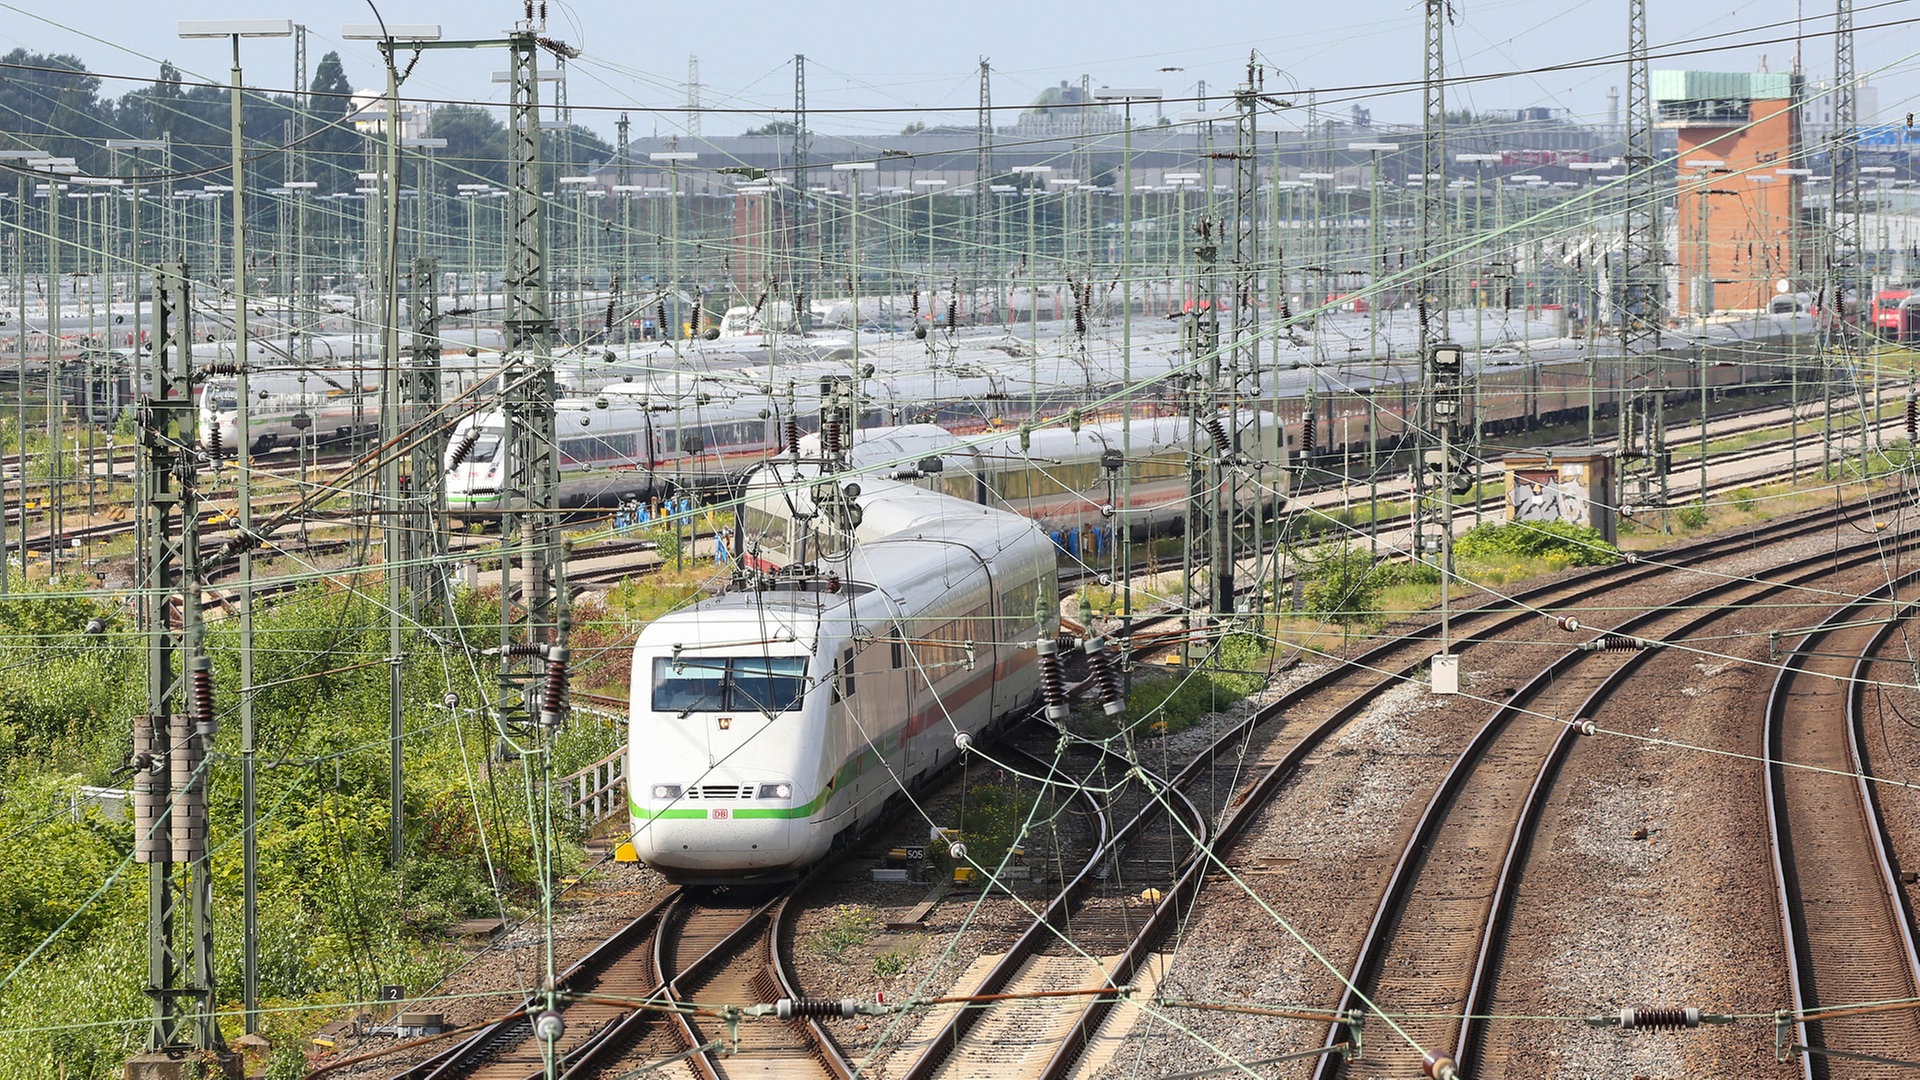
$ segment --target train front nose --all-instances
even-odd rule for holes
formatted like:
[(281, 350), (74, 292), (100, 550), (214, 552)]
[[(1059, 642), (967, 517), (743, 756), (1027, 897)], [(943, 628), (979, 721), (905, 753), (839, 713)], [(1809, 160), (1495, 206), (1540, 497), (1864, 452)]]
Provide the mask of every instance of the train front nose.
[(789, 870), (806, 862), (810, 853), (796, 844), (790, 781), (770, 780), (747, 784), (652, 784), (636, 794), (632, 807), (633, 847), (640, 858), (674, 880), (726, 880), (766, 875)]

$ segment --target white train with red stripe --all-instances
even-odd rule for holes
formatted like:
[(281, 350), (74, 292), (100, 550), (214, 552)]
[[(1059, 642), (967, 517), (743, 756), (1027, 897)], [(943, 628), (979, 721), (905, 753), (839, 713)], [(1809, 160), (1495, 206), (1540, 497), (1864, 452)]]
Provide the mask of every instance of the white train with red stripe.
[(677, 882), (710, 883), (789, 879), (870, 824), (933, 770), (953, 760), (963, 744), (1003, 717), (1034, 706), (1040, 694), (1037, 642), (1058, 632), (1054, 545), (1024, 517), (894, 481), (861, 478), (854, 486), (821, 483), (813, 465), (767, 466), (750, 478), (746, 497), (817, 510), (802, 561), (658, 620), (642, 629), (633, 656), (628, 778), (632, 839), (637, 856)]

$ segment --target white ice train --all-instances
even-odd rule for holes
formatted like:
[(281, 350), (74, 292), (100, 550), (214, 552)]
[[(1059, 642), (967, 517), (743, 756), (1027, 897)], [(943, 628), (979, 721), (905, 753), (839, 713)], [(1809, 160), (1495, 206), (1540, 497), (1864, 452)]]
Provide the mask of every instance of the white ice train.
[[(728, 368), (738, 353), (683, 353), (680, 368), (623, 375), (588, 398), (560, 402), (562, 505), (613, 509), (610, 499), (721, 492), (785, 448), (789, 417), (802, 434), (817, 429), (822, 378), (851, 375), (856, 365), (836, 350), (826, 358)], [(1049, 428), (1070, 428), (1075, 412), (1089, 425), (1131, 413), (1136, 423), (1181, 412), (1179, 385), (1192, 362), (1171, 334), (1142, 335), (1130, 353), (1106, 343), (1077, 352), (1055, 338), (1036, 356), (1032, 342), (1006, 337), (968, 338), (960, 347), (930, 351), (916, 342), (862, 353), (860, 429), (931, 422), (954, 434), (975, 435), (1050, 420)], [(1368, 361), (1364, 332), (1350, 344), (1356, 359), (1333, 364), (1311, 348), (1290, 345), (1265, 363), (1257, 395), (1243, 403), (1278, 415), (1288, 451), (1335, 458), (1344, 452), (1393, 452), (1405, 437), (1418, 404), (1418, 364)], [(1579, 340), (1541, 341), (1524, 353), (1500, 344), (1472, 357), (1474, 425), (1491, 435), (1577, 420), (1592, 406), (1604, 416), (1615, 407), (1622, 364), (1592, 362), (1617, 346), (1602, 341), (1598, 355)], [(1662, 382), (1677, 405), (1696, 400), (1701, 381), (1717, 393), (1740, 393), (1786, 379), (1778, 358), (1798, 343), (1806, 326), (1778, 316), (1743, 324), (1715, 325), (1696, 340), (1673, 339), (1661, 358)], [(487, 462), (476, 450), (448, 481), (453, 506), (484, 511), (497, 506), (504, 459)], [(463, 419), (461, 427), (481, 429), (480, 443), (505, 454), (504, 423), (497, 412)], [(1019, 453), (1037, 460), (1052, 456), (1037, 443)], [(1085, 493), (1089, 478), (1081, 475), (1072, 490)], [(1061, 437), (1036, 429), (1033, 441)]]
[[(249, 432), (255, 452), (298, 442), (304, 432), (322, 442), (378, 429), (380, 370), (377, 339), (364, 335), (312, 335), (305, 338), (265, 335), (249, 339)], [(444, 401), (489, 378), (500, 365), (497, 354), (504, 341), (499, 330), (450, 329), (441, 334), (441, 391)], [(200, 430), (209, 437), (217, 428), (223, 452), (238, 453), (238, 379), (229, 373), (208, 376), (202, 384)], [(233, 362), (233, 340), (195, 343), (192, 356), (196, 367)]]
[[(1090, 560), (1107, 553), (1115, 533), (1124, 529), (1136, 539), (1183, 530), (1196, 472), (1220, 454), (1210, 430), (1183, 417), (1147, 417), (1131, 421), (1054, 428), (963, 439), (936, 425), (921, 424), (863, 430), (847, 452), (848, 470), (863, 477), (875, 475), (938, 491), (956, 498), (1017, 513), (1037, 523), (1063, 555)], [(1275, 505), (1285, 490), (1283, 432), (1273, 414), (1243, 411), (1221, 428), (1238, 432), (1229, 449), (1232, 496), (1244, 510)], [(734, 545), (749, 566), (772, 570), (807, 558), (806, 546), (814, 541), (791, 503), (752, 499), (741, 506)], [(801, 439), (802, 457), (818, 455), (818, 436)]]
[[(1002, 717), (1033, 706), (1040, 696), (1037, 642), (1057, 634), (1055, 554), (1046, 536), (1021, 516), (895, 482), (863, 478), (855, 500), (863, 512), (854, 529), (831, 532), (808, 563), (653, 621), (641, 631), (633, 656), (628, 785), (633, 845), (639, 858), (677, 882), (707, 884), (790, 879), (878, 818), (933, 770), (953, 760), (963, 744)], [(809, 505), (817, 470), (778, 464), (757, 471), (746, 484), (748, 500)]]
[[(556, 404), (560, 462), (559, 502), (563, 507), (612, 509), (624, 498), (649, 498), (686, 490), (711, 495), (730, 488), (785, 445), (785, 423), (790, 417), (801, 434), (818, 430), (821, 379), (850, 373), (846, 360), (817, 360), (740, 368), (700, 367), (676, 377), (665, 371), (605, 386), (592, 397), (565, 397)], [(957, 433), (978, 433), (1006, 420), (1063, 413), (1073, 404), (1116, 391), (1118, 375), (1057, 357), (1042, 362), (983, 351), (926, 371), (923, 356), (892, 371), (867, 364), (859, 423), (862, 428), (931, 422)], [(477, 440), (458, 464), (449, 460), (448, 503), (456, 510), (488, 510), (498, 507), (507, 448), (505, 419), (497, 409), (461, 419), (450, 443), (450, 455), (469, 430), (478, 430)], [(1144, 350), (1134, 371), (1140, 376), (1167, 371), (1170, 360)]]

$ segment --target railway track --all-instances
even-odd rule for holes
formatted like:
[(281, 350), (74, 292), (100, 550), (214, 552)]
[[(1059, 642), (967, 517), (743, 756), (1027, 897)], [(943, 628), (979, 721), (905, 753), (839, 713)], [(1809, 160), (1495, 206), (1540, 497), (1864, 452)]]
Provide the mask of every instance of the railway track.
[[(1080, 786), (1077, 794), (1098, 826), (1091, 854), (983, 974), (950, 995), (965, 1001), (935, 1007), (904, 1038), (906, 1045), (920, 1047), (913, 1061), (889, 1073), (908, 1080), (989, 1076), (1025, 1076), (1045, 1065), (1066, 1035), (1075, 1013), (1058, 1003), (1085, 1000), (1126, 984), (1132, 975), (1105, 963), (1130, 937), (1141, 915), (1135, 890), (1170, 883), (1172, 869), (1195, 839), (1204, 844), (1210, 828), (1199, 808), (1177, 795), (1164, 801), (1157, 797), (1167, 781), (1108, 748), (1084, 745), (1097, 758), (1072, 777), (1105, 782)], [(1060, 763), (1035, 757), (1031, 764), (1056, 779), (1068, 771)], [(1178, 827), (1159, 832), (1149, 827), (1168, 810), (1180, 819)], [(1094, 787), (1112, 792), (1105, 799), (1092, 796)], [(1114, 821), (1123, 816), (1127, 823), (1115, 830)]]
[(394, 1080), (445, 1080), (454, 1076), (476, 1080), (527, 1080), (544, 1076), (549, 1056), (562, 1061), (606, 1039), (633, 1008), (609, 1004), (596, 998), (644, 998), (653, 994), (658, 984), (649, 969), (633, 962), (655, 938), (660, 925), (678, 893), (662, 899), (564, 972), (554, 982), (555, 993), (578, 999), (563, 1015), (565, 1034), (552, 1041), (536, 1038), (535, 1022), (544, 1004), (538, 996), (486, 1026), (466, 1040), (394, 1076)]
[[(1920, 1057), (1920, 1012), (1911, 1005), (1920, 995), (1920, 955), (1913, 936), (1913, 917), (1891, 859), (1886, 831), (1860, 746), (1862, 700), (1881, 645), (1913, 615), (1914, 572), (1875, 593), (1842, 607), (1794, 644), (1782, 665), (1766, 704), (1767, 811), (1794, 1010), (1788, 1040), (1804, 1078), (1908, 1076)], [(1862, 1009), (1859, 1003), (1899, 1003)]]
[[(769, 973), (776, 960), (761, 960), (759, 974), (738, 971), (735, 964), (722, 969), (734, 974), (712, 974), (697, 964), (711, 949), (692, 957), (685, 949), (654, 965), (650, 975), (623, 975), (614, 992), (599, 988), (599, 983), (572, 984), (569, 1005), (598, 1001), (626, 1018), (567, 1014), (568, 1038), (592, 1039), (591, 1045), (566, 1051), (571, 1076), (614, 1075), (593, 1062), (626, 1053), (618, 1047), (659, 1045), (661, 1025), (635, 1017), (649, 1014), (630, 1005), (662, 994), (679, 978), (687, 998), (698, 1002), (773, 1002), (775, 992), (792, 985)], [(1148, 913), (1139, 911), (1101, 928), (1094, 919), (1078, 920), (1071, 905), (1058, 908), (1072, 919), (1071, 936), (1082, 945), (1099, 945), (1087, 951), (1103, 956), (1102, 977), (1107, 987), (1125, 987), (1147, 964), (1161, 937), (1190, 905), (1211, 864), (1170, 844), (1162, 853), (1130, 852), (1123, 828), (1099, 848), (1092, 863), (1125, 868), (1117, 877), (1131, 885), (1146, 883), (1162, 890), (1164, 899)], [(1189, 818), (1200, 829), (1215, 811), (1228, 815), (1214, 839), (1214, 850), (1224, 857), (1237, 833), (1292, 767), (1311, 748), (1307, 739), (1276, 739), (1233, 765), (1224, 776), (1208, 777), (1199, 760), (1170, 782), (1152, 778), (1149, 783), (1182, 791), (1203, 789), (1212, 793), (1200, 804), (1208, 807)], [(1777, 521), (1738, 535), (1698, 544), (1661, 564), (1623, 567), (1595, 574), (1581, 583), (1562, 582), (1526, 591), (1518, 599), (1533, 607), (1562, 608), (1632, 580), (1641, 580), (1674, 567), (1695, 565), (1764, 540), (1833, 529), (1832, 521), (1799, 519)], [(1094, 998), (1090, 1007), (1081, 1008), (1081, 999), (1065, 999), (1072, 1007), (1050, 1010), (1064, 1015), (1063, 1021), (1044, 1020), (1047, 1035), (1028, 1044), (1052, 1045), (1056, 1051), (1033, 1075), (1068, 1076), (1082, 1046), (1117, 1002), (1118, 994)], [(1431, 629), (1391, 643), (1359, 658), (1357, 671), (1390, 672), (1388, 681), (1415, 671), (1432, 650)], [(1461, 613), (1460, 629), (1464, 640), (1485, 641), (1501, 627), (1539, 619), (1539, 613), (1499, 604)], [(839, 1075), (808, 1039), (791, 1031), (770, 1036), (764, 1048), (769, 1060), (810, 1060), (828, 1071), (776, 1075)], [(675, 1054), (714, 1043), (717, 1031), (711, 1021), (690, 1023)], [(1266, 709), (1218, 745), (1230, 746), (1261, 722), (1273, 719), (1299, 700), (1289, 697)], [(1045, 984), (1042, 964), (1033, 964), (1019, 979), (1006, 983), (1020, 993)], [(731, 939), (725, 952), (738, 956), (778, 955), (743, 938)], [(1060, 919), (1035, 921), (1039, 940), (1061, 942)], [(729, 1072), (729, 1061), (714, 1062), (712, 1075), (746, 1075), (737, 1054)], [(455, 1070), (405, 1073), (407, 1077), (481, 1075)], [(708, 929), (694, 928), (674, 932), (681, 939), (714, 937)], [(778, 940), (779, 932), (757, 929), (748, 934), (756, 941)], [(773, 1027), (773, 1021), (757, 1017), (742, 1024), (743, 1031), (756, 1025)], [(1071, 962), (1084, 975), (1090, 969), (1085, 956), (1076, 955)], [(522, 1009), (517, 1022), (530, 1033), (529, 1011)], [(1030, 1005), (1025, 1020), (1016, 1026), (1035, 1026), (1035, 1016)], [(990, 1014), (995, 1010), (963, 1009), (961, 1015)], [(771, 913), (762, 917), (766, 926), (778, 925), (779, 919)], [(500, 1039), (515, 1021), (508, 1020), (495, 1036)], [(1367, 692), (1362, 686), (1350, 701), (1358, 702)], [(950, 1051), (956, 1043), (951, 1039), (939, 1039)], [(794, 1063), (778, 1069), (812, 1067)], [(1123, 946), (1108, 955), (1109, 944)], [(1163, 864), (1159, 869), (1129, 868)]]
[[(1397, 1039), (1384, 1040), (1385, 1050), (1368, 1056), (1367, 1075), (1420, 1076), (1422, 1052), (1456, 1062), (1468, 1075), (1478, 1071), (1480, 1022), (1470, 1019), (1486, 1011), (1505, 944), (1504, 928), (1530, 843), (1559, 766), (1585, 719), (1622, 688), (1651, 650), (1575, 649), (1561, 655), (1492, 712), (1457, 758), (1426, 805), (1399, 858), (1347, 980), (1338, 1012), (1381, 1012), (1393, 1017)], [(1608, 629), (1598, 640), (1628, 645), (1691, 633), (1742, 608), (1751, 608), (1883, 557), (1877, 538), (1852, 545), (1846, 558), (1779, 579), (1774, 575), (1801, 564), (1789, 561), (1751, 580), (1724, 581), (1676, 600), (1672, 607), (1637, 614)], [(1316, 1080), (1347, 1074), (1343, 1060), (1331, 1054), (1320, 1059)], [(1345, 1026), (1330, 1027), (1327, 1049), (1347, 1038)]]
[[(1281, 785), (1366, 707), (1382, 688), (1420, 678), (1426, 661), (1437, 649), (1438, 626), (1427, 626), (1376, 647), (1280, 696), (1235, 727), (1222, 742), (1250, 742), (1217, 824), (1211, 856), (1189, 860), (1121, 960), (1135, 971), (1144, 966), (1180, 913), (1191, 907), (1210, 872), (1233, 865), (1233, 846)], [(1823, 533), (1833, 526), (1824, 514), (1777, 521), (1751, 532), (1690, 545), (1658, 565), (1627, 565), (1572, 581), (1549, 584), (1522, 591), (1512, 599), (1455, 615), (1456, 644), (1466, 646), (1498, 640), (1498, 635), (1542, 618), (1533, 608), (1565, 610), (1618, 588), (1738, 553), (1757, 542)], [(1058, 1055), (1038, 1076), (1060, 1079), (1072, 1075), (1082, 1052), (1116, 1005), (1113, 1001), (1090, 1002)], [(1280, 731), (1254, 742), (1256, 730), (1271, 725)], [(1307, 715), (1326, 717), (1318, 722), (1301, 722)], [(1174, 781), (1178, 787), (1191, 778), (1185, 773)], [(1291, 723), (1273, 724), (1291, 713)]]
[[(851, 1002), (807, 1000), (796, 980), (788, 953), (795, 935), (791, 923), (831, 863), (823, 863), (796, 884), (775, 891), (678, 889), (555, 980), (559, 1037), (544, 1041), (540, 1036), (545, 995), (537, 995), (467, 1040), (391, 1078), (395, 1080), (533, 1080), (552, 1064), (555, 1076), (577, 1078), (623, 1076), (649, 1062), (671, 1061), (704, 1080), (755, 1077), (850, 1080), (857, 1070), (821, 1019), (854, 1014)], [(1003, 751), (1027, 768), (1044, 768), (1046, 763), (1009, 746)], [(1101, 842), (1081, 876), (1090, 876), (1106, 845)], [(1089, 813), (1102, 812), (1089, 793), (1081, 792)]]

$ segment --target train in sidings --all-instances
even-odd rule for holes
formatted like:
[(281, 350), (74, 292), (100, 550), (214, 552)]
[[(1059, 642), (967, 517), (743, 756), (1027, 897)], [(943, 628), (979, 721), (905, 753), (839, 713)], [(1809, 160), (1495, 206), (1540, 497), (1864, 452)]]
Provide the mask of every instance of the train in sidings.
[[(1182, 417), (1146, 417), (1126, 426), (1117, 421), (961, 438), (933, 424), (868, 429), (843, 453), (846, 472), (910, 483), (972, 503), (1015, 512), (1039, 524), (1063, 556), (1088, 562), (1109, 553), (1116, 535), (1136, 539), (1185, 530), (1197, 485), (1208, 482), (1207, 463), (1222, 465), (1226, 493), (1245, 515), (1279, 505), (1288, 481), (1279, 449), (1281, 431), (1273, 414), (1243, 411), (1199, 420)], [(817, 545), (812, 518), (797, 516), (791, 503), (755, 500), (741, 504), (732, 545), (747, 566), (769, 570), (808, 560), (807, 550)], [(776, 459), (784, 464), (822, 460), (820, 435), (800, 439), (797, 454)]]
[[(859, 373), (862, 402), (857, 423), (863, 429), (931, 423), (954, 435), (1037, 439), (1048, 429), (1183, 417), (1188, 414), (1196, 364), (1163, 337), (1127, 357), (972, 353), (937, 363), (855, 366), (842, 358), (740, 368), (716, 367), (670, 375), (607, 386), (592, 396), (562, 398), (556, 407), (562, 507), (612, 509), (625, 500), (729, 492), (749, 470), (790, 449), (795, 437), (819, 430), (821, 380)], [(1811, 316), (1783, 313), (1715, 326), (1692, 337), (1667, 336), (1657, 354), (1628, 360), (1615, 342), (1560, 339), (1506, 344), (1469, 353), (1469, 419), (1489, 436), (1610, 415), (1642, 387), (1656, 387), (1675, 406), (1747, 393), (1787, 382), (1791, 356), (1813, 338)], [(1394, 451), (1409, 438), (1419, 402), (1419, 367), (1413, 358), (1337, 362), (1284, 356), (1267, 367), (1260, 385), (1243, 384), (1225, 412), (1256, 411), (1275, 419), (1240, 451), (1267, 465)], [(448, 465), (449, 504), (457, 511), (497, 508), (509, 449), (504, 416), (493, 409), (460, 420)]]

